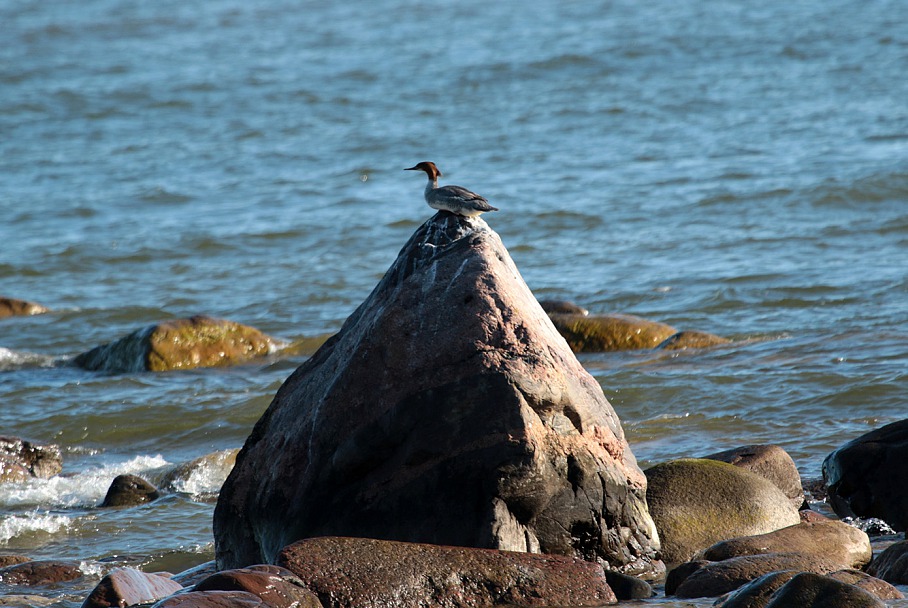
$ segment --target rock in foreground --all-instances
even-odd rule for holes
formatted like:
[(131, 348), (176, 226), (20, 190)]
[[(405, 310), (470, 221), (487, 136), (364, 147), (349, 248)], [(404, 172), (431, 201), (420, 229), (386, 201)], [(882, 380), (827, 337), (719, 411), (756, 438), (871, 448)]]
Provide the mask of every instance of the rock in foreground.
[(126, 606), (150, 602), (170, 595), (182, 589), (181, 585), (164, 576), (146, 573), (132, 568), (115, 568), (102, 579), (82, 604), (82, 608), (102, 608)]
[(656, 465), (645, 472), (649, 482), (647, 495), (650, 510), (660, 535), (665, 561), (677, 563), (687, 561), (696, 553), (724, 539), (765, 533), (799, 523), (798, 512), (789, 499), (777, 486), (763, 477), (742, 468), (720, 461), (705, 459), (681, 459)]
[(138, 330), (118, 340), (95, 348), (76, 357), (75, 364), (86, 369), (122, 373), (146, 371), (165, 371), (239, 364), (270, 353), (278, 346), (279, 342), (254, 328), (230, 321), (198, 315), (189, 318), (172, 320)]
[(278, 556), (278, 563), (301, 578), (305, 586), (318, 595), (325, 608), (383, 608), (387, 606), (420, 606), (444, 608), (462, 608), (498, 605), (539, 606), (598, 606), (617, 603), (600, 565), (569, 557), (351, 538), (325, 537), (300, 541), (285, 548)]
[(302, 538), (339, 535), (568, 555), (604, 561), (625, 572), (659, 571), (658, 539), (645, 502), (646, 481), (626, 441), (621, 424), (596, 380), (584, 370), (522, 279), (498, 236), (480, 219), (466, 219), (441, 211), (417, 230), (371, 295), (350, 317), (339, 332), (285, 382), (247, 440), (221, 492), (214, 517), (216, 556), (221, 569), (273, 561), (282, 547)]

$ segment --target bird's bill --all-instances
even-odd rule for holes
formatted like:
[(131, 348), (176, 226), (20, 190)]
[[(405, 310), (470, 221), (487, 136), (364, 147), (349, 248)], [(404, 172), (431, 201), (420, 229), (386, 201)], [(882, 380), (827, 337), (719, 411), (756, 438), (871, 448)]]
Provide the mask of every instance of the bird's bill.
[(404, 169), (405, 170), (421, 170), (421, 168), (417, 166), (413, 166), (415, 167), (412, 167)]

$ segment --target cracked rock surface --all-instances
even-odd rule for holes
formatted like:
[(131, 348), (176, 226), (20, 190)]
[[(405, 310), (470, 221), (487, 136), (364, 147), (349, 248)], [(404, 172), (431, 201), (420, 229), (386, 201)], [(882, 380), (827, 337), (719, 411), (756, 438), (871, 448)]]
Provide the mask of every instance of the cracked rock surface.
[(382, 280), (336, 334), (285, 382), (245, 443), (220, 494), (214, 520), (217, 562), (221, 569), (274, 561), (282, 547), (301, 538), (335, 535), (569, 555), (600, 562), (629, 573), (659, 572), (658, 538), (645, 503), (646, 481), (625, 439), (621, 424), (595, 379), (584, 370), (524, 282), (497, 234), (480, 218), (467, 219), (441, 211), (416, 230)]

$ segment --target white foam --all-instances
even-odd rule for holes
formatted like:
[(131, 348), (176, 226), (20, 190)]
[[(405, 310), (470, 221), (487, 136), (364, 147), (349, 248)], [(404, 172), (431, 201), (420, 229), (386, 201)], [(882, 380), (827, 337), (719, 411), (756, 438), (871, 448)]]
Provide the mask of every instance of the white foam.
[(56, 476), (49, 479), (33, 479), (20, 483), (11, 483), (0, 485), (0, 507), (38, 506), (48, 508), (94, 507), (103, 499), (112, 481), (118, 474), (140, 474), (169, 464), (160, 454), (156, 456), (137, 456), (125, 462), (109, 464), (69, 476)]
[(25, 367), (52, 367), (58, 364), (58, 358), (41, 354), (19, 351), (15, 351), (4, 347), (0, 347), (0, 371), (9, 371), (19, 369)]
[(22, 515), (11, 515), (0, 519), (0, 546), (7, 544), (12, 540), (22, 536), (42, 532), (52, 535), (64, 530), (68, 530), (72, 526), (73, 518), (65, 515), (42, 514), (37, 513)]
[(199, 466), (195, 466), (185, 478), (175, 479), (172, 485), (176, 492), (189, 494), (195, 499), (205, 496), (218, 493), (233, 467), (235, 452), (231, 450), (227, 450), (212, 455), (212, 457), (201, 462)]

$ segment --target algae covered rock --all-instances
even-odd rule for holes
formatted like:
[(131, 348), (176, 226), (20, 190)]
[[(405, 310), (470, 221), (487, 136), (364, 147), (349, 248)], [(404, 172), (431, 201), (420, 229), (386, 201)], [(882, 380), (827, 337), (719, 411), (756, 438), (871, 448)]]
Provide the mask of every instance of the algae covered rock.
[(15, 316), (26, 316), (47, 313), (49, 309), (39, 304), (28, 301), (5, 297), (0, 297), (0, 318)]
[(706, 459), (682, 459), (659, 464), (645, 471), (648, 481), (647, 500), (662, 543), (662, 554), (665, 561), (674, 563), (687, 561), (698, 552), (721, 540), (747, 535), (760, 534), (799, 523), (799, 515), (787, 496), (773, 483), (754, 473), (727, 463)]
[(231, 321), (199, 315), (184, 319), (172, 320), (138, 330), (118, 340), (95, 348), (76, 357), (75, 364), (86, 369), (114, 372), (164, 371), (229, 365), (243, 363), (270, 353), (280, 345), (278, 341), (254, 328)]
[(782, 447), (772, 444), (744, 446), (708, 455), (702, 458), (722, 461), (751, 471), (769, 480), (779, 487), (791, 500), (794, 507), (800, 509), (805, 501), (804, 492), (799, 472), (791, 456)]
[(247, 440), (220, 494), (213, 518), (217, 561), (222, 568), (273, 561), (280, 549), (296, 540), (320, 536), (349, 536), (575, 556), (604, 563), (627, 573), (661, 572), (657, 536), (645, 502), (646, 479), (637, 464), (617, 416), (596, 380), (584, 369), (525, 284), (499, 236), (483, 221), (440, 212), (415, 231), (379, 284), (335, 335), (287, 379)]
[(663, 323), (648, 320), (632, 315), (623, 314), (595, 315), (552, 313), (550, 317), (556, 328), (564, 337), (574, 352), (603, 352), (654, 348), (678, 331), (674, 328)]
[(656, 348), (669, 351), (678, 350), (709, 348), (730, 343), (730, 340), (707, 332), (691, 330), (677, 332), (669, 337), (656, 346)]

